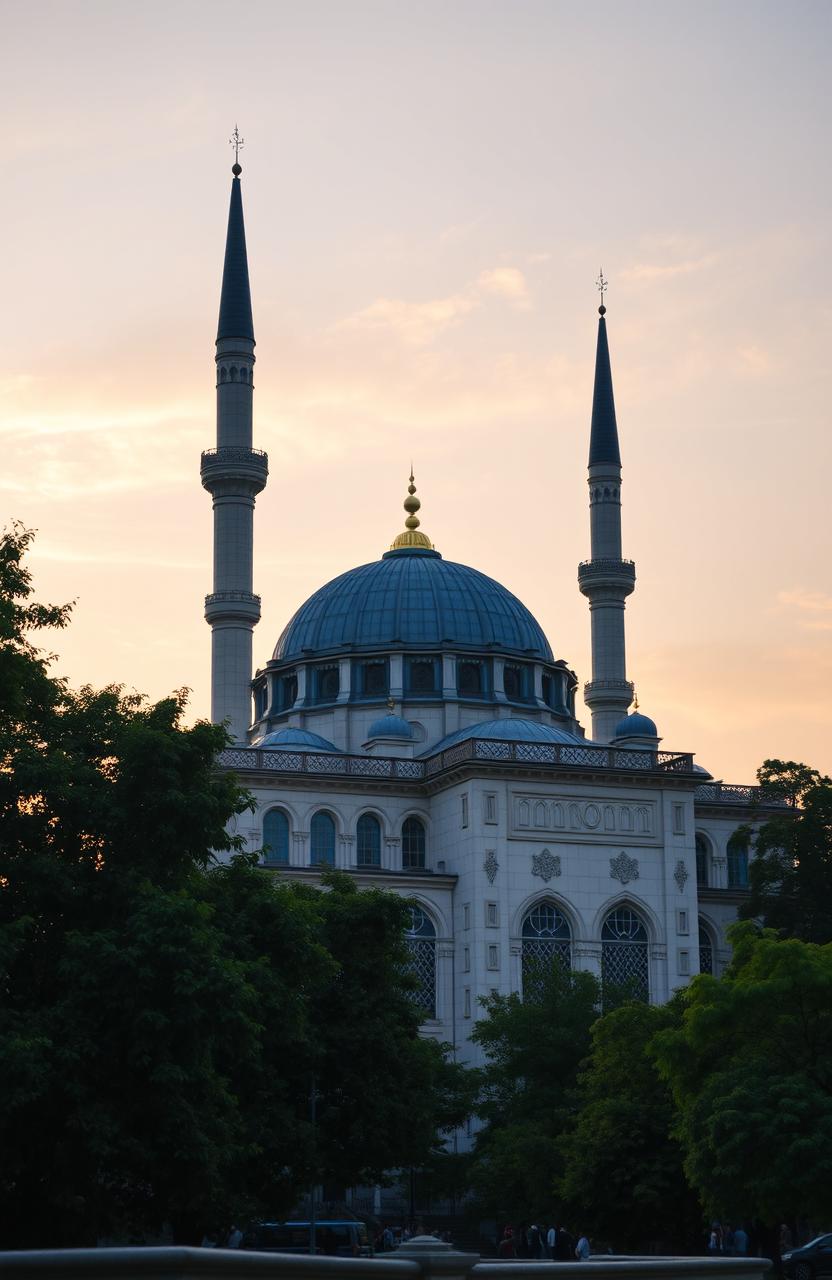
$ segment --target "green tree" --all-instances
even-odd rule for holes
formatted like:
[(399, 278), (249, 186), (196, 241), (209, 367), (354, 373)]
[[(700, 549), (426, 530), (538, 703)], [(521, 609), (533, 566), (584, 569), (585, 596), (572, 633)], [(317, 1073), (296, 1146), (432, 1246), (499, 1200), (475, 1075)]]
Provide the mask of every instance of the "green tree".
[(685, 1171), (708, 1212), (778, 1221), (787, 1214), (823, 1221), (832, 1209), (832, 944), (821, 946), (792, 939), (784, 941), (748, 922), (732, 927), (733, 962), (721, 981), (700, 975), (684, 993), (682, 1026), (661, 1031), (653, 1041), (660, 1073), (671, 1087), (677, 1112), (675, 1131), (685, 1152)]
[(702, 1218), (697, 1199), (685, 1180), (680, 1144), (669, 1134), (675, 1117), (671, 1095), (647, 1049), (657, 1032), (681, 1023), (681, 1006), (678, 1000), (661, 1007), (631, 1001), (600, 1018), (592, 1028), (591, 1054), (578, 1079), (577, 1114), (563, 1141), (564, 1171), (558, 1187), (570, 1221), (582, 1222), (597, 1240), (607, 1241), (618, 1251), (644, 1250), (659, 1243), (663, 1251), (683, 1250), (695, 1243)]
[[(352, 1183), (389, 1166), (428, 1158), (437, 1145), (437, 1129), (458, 1120), (460, 1080), (437, 1045), (420, 1040), (402, 934), (406, 906), (392, 895), (357, 893), (349, 879), (333, 879), (325, 892), (277, 881), (238, 852), (226, 866), (216, 855), (238, 848), (227, 824), (252, 803), (233, 778), (215, 767), (226, 731), (206, 723), (184, 725), (184, 693), (153, 705), (117, 689), (72, 691), (49, 673), (49, 660), (30, 640), (33, 629), (65, 625), (69, 611), (30, 603), (31, 581), (22, 559), (32, 535), (14, 528), (0, 540), (0, 1083), (4, 1102), (0, 1124), (0, 1241), (7, 1246), (84, 1245), (108, 1234), (141, 1236), (170, 1221), (181, 1240), (234, 1216), (283, 1210), (323, 1172)], [(323, 1098), (317, 1133), (313, 1135), (307, 1103), (314, 1078)], [(364, 1140), (374, 1114), (381, 1130)]]
[(777, 930), (781, 937), (795, 937), (822, 944), (832, 941), (832, 779), (805, 765), (789, 761), (765, 760), (757, 775), (765, 796), (784, 801), (796, 808), (787, 808), (763, 824), (754, 841), (755, 856), (749, 866), (749, 896), (739, 911), (744, 919), (761, 919), (766, 926)]
[(485, 1123), (477, 1136), (470, 1174), (472, 1188), (484, 1210), (509, 1219), (549, 1218), (552, 1213), (554, 1189), (563, 1169), (563, 1135), (573, 1119), (573, 1093), (580, 1065), (590, 1050), (590, 1029), (598, 1014), (600, 986), (591, 974), (569, 972), (554, 964), (542, 972), (527, 997), (492, 995), (484, 1003), (485, 1016), (477, 1025), (472, 1036), (485, 1052), (478, 1111)]

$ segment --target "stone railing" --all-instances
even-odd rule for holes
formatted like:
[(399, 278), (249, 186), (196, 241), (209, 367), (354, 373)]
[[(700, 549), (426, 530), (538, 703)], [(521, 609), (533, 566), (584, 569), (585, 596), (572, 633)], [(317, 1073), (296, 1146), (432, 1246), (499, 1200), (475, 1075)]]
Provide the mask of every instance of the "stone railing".
[(277, 751), (266, 748), (239, 747), (227, 749), (220, 754), (219, 762), (222, 767), (244, 771), (261, 770), (289, 773), (415, 781), (427, 780), (466, 762), (497, 763), (520, 767), (537, 766), (628, 771), (649, 771), (665, 773), (693, 773), (693, 754), (638, 749), (535, 742), (516, 742), (487, 739), (468, 739), (424, 760), (418, 760), (298, 751)]
[(584, 1262), (560, 1263), (525, 1260), (481, 1263), (477, 1254), (461, 1253), (433, 1237), (417, 1237), (391, 1255), (374, 1258), (349, 1258), (177, 1247), (121, 1248), (11, 1252), (0, 1253), (0, 1272), (5, 1280), (181, 1280), (243, 1280), (253, 1276), (278, 1280), (502, 1280), (635, 1280), (761, 1280), (772, 1265), (767, 1258), (718, 1258), (644, 1257), (596, 1255)]
[(727, 803), (752, 807), (795, 808), (797, 803), (795, 797), (785, 797), (765, 787), (728, 784), (715, 782), (701, 784), (695, 788), (695, 801), (702, 803)]

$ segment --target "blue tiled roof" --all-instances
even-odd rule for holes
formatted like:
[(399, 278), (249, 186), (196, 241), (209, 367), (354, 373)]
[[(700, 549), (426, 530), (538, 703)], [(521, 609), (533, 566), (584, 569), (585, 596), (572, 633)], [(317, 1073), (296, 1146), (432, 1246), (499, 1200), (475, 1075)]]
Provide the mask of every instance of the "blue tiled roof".
[(433, 551), (404, 550), (387, 554), (379, 561), (353, 569), (320, 588), (294, 615), (277, 642), (273, 658), (283, 661), (351, 650), (441, 649), (490, 650), (552, 661), (552, 652), (544, 633), (528, 609), (506, 588), (473, 568), (447, 561)]
[(398, 737), (404, 739), (412, 739), (413, 731), (410, 725), (404, 719), (393, 714), (389, 714), (375, 721), (371, 724), (367, 735), (368, 739), (379, 737)]
[(521, 718), (503, 718), (475, 724), (459, 730), (449, 735), (431, 747), (422, 755), (430, 755), (463, 741), (471, 739), (492, 739), (490, 740), (590, 745), (595, 745), (588, 740), (570, 732), (551, 725)]
[(599, 320), (591, 425), (589, 464), (606, 463), (621, 464), (610, 360), (605, 318), (602, 314)]
[(290, 727), (268, 734), (254, 745), (272, 750), (284, 750), (330, 752), (340, 753), (336, 746), (318, 734), (303, 729)]
[(218, 325), (217, 341), (227, 338), (242, 338), (254, 341), (254, 336), (240, 179), (234, 176), (232, 183)]
[(618, 723), (614, 731), (614, 738), (638, 736), (655, 737), (659, 735), (654, 721), (638, 712), (633, 712)]

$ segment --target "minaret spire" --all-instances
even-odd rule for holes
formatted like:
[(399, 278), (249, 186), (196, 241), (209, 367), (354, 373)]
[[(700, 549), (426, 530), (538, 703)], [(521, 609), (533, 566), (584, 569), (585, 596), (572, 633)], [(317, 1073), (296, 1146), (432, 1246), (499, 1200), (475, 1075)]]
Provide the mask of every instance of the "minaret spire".
[(217, 447), (203, 452), (201, 460), (201, 483), (212, 494), (214, 515), (214, 590), (205, 598), (205, 617), (212, 629), (212, 685), (211, 718), (216, 722), (227, 721), (235, 741), (244, 741), (251, 719), (252, 632), (260, 617), (260, 599), (252, 590), (253, 560), (253, 516), (256, 495), (265, 487), (269, 464), (265, 452), (252, 448), (254, 337), (240, 177), (239, 148), (244, 144), (236, 127), (230, 143), (235, 149), (216, 348), (217, 382)]
[(588, 476), (590, 496), (591, 560), (581, 563), (578, 573), (579, 588), (590, 602), (592, 642), (592, 680), (584, 686), (584, 699), (592, 714), (592, 737), (601, 742), (612, 740), (616, 726), (627, 711), (633, 696), (633, 688), (626, 678), (624, 615), (626, 597), (635, 589), (635, 564), (621, 558), (621, 462), (605, 316), (604, 296), (606, 283), (602, 272), (597, 283), (601, 297), (599, 317), (590, 440)]

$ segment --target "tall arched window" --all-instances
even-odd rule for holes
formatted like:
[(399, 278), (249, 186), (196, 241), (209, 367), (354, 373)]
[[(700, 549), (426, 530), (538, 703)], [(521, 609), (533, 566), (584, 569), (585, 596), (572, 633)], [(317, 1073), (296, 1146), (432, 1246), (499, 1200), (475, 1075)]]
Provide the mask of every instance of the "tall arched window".
[(331, 814), (325, 811), (319, 811), (313, 815), (310, 826), (311, 848), (311, 863), (334, 866), (335, 860), (335, 822)]
[(411, 998), (421, 1012), (424, 1018), (436, 1018), (436, 932), (432, 921), (420, 907), (411, 904), (410, 910), (411, 920), (405, 936), (411, 955), (412, 966), (419, 983), (418, 987), (411, 994)]
[(710, 934), (700, 918), (698, 927), (699, 945), (700, 973), (705, 974), (714, 974), (713, 955), (713, 944)]
[(380, 866), (381, 860), (381, 829), (377, 818), (371, 814), (364, 814), (359, 818), (356, 829), (357, 841), (357, 865), (372, 866)]
[(602, 929), (602, 982), (605, 988), (618, 988), (624, 991), (629, 998), (647, 1001), (649, 997), (648, 939), (646, 929), (640, 917), (629, 907), (623, 906), (614, 909), (605, 919)]
[(727, 852), (728, 887), (733, 888), (746, 888), (748, 884), (748, 835), (742, 832), (736, 832), (728, 841)]
[(425, 869), (426, 842), (425, 829), (423, 822), (415, 816), (410, 816), (404, 822), (402, 828), (402, 869)]
[(269, 863), (289, 864), (289, 825), (287, 817), (283, 810), (273, 808), (266, 812), (263, 822), (263, 850), (264, 860)]
[(696, 833), (695, 840), (697, 886), (702, 887), (708, 887), (709, 881), (710, 845), (707, 837), (700, 833)]
[(522, 926), (522, 969), (524, 995), (533, 994), (548, 969), (555, 963), (568, 970), (571, 966), (571, 930), (567, 920), (552, 902), (539, 902), (526, 914)]

